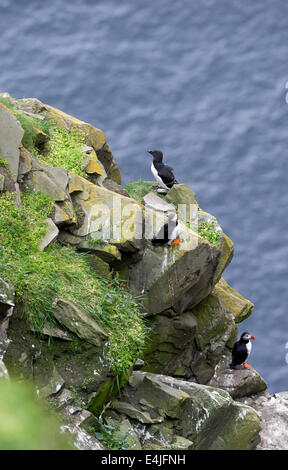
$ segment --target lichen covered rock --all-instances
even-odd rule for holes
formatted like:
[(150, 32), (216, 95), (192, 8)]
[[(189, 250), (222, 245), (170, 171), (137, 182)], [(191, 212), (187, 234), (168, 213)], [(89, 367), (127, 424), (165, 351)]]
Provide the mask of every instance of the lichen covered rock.
[(181, 313), (197, 304), (209, 294), (213, 288), (214, 282), (214, 274), (217, 267), (221, 253), (221, 247), (209, 244), (206, 240), (200, 237), (192, 230), (181, 224), (180, 223), (181, 235), (184, 241), (176, 246), (154, 246), (148, 245), (145, 250), (142, 259), (130, 268), (129, 276), (131, 292), (135, 295), (141, 295), (145, 294), (145, 307), (150, 315), (159, 313), (172, 307), (176, 312)]
[[(175, 379), (167, 376), (138, 372), (134, 372), (129, 384), (124, 389), (121, 401), (112, 401), (111, 408), (127, 416), (135, 422), (142, 423), (141, 434), (139, 434), (139, 426), (134, 426), (134, 430), (138, 433), (140, 440), (145, 449), (149, 448), (149, 441), (155, 432), (161, 433), (161, 428), (166, 438), (166, 448), (174, 443), (177, 437), (189, 441), (188, 447), (192, 449), (219, 450), (237, 449), (242, 450), (254, 449), (259, 441), (260, 421), (258, 416), (253, 409), (248, 406), (234, 402), (228, 393), (211, 387)], [(162, 438), (162, 446), (165, 441)]]

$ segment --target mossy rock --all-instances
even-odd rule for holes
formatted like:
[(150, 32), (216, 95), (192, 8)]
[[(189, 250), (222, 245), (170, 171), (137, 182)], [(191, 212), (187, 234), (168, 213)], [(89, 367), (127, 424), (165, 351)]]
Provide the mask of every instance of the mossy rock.
[(254, 304), (245, 298), (231, 287), (229, 285), (222, 277), (215, 286), (213, 290), (213, 294), (215, 294), (225, 307), (227, 311), (232, 314), (236, 323), (239, 323), (248, 318), (251, 314), (254, 308)]
[(220, 258), (219, 263), (215, 272), (215, 283), (217, 283), (220, 279), (222, 274), (232, 260), (234, 253), (234, 245), (231, 239), (224, 233), (223, 232), (222, 247), (222, 253)]
[[(252, 408), (236, 403), (227, 392), (219, 389), (182, 380), (178, 380), (168, 376), (152, 374), (143, 372), (134, 372), (130, 384), (125, 387), (125, 400), (126, 414), (120, 400), (116, 408), (122, 413), (127, 415), (129, 411), (129, 405), (153, 416), (162, 416), (163, 420), (160, 424), (146, 422), (144, 434), (151, 438), (151, 433), (157, 440), (157, 433), (161, 433), (162, 426), (165, 435), (169, 437), (169, 429), (167, 435), (167, 426), (172, 425), (172, 433), (190, 441), (192, 450), (208, 450), (219, 449), (223, 450), (234, 449), (244, 450), (255, 449), (260, 440), (259, 433), (261, 428), (259, 416)], [(141, 421), (141, 417), (135, 415), (134, 419)]]
[(142, 370), (157, 373), (162, 373), (170, 375), (177, 371), (184, 361), (186, 356), (193, 347), (193, 342), (197, 326), (197, 320), (193, 314), (186, 312), (179, 316), (171, 317), (170, 318), (164, 315), (156, 315), (147, 320), (147, 324), (151, 330), (149, 337), (146, 342), (143, 354), (145, 364)]

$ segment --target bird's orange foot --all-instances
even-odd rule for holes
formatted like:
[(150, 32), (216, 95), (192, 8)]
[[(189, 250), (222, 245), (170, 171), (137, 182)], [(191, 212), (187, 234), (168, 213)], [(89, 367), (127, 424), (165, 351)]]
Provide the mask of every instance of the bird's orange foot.
[(251, 369), (251, 366), (248, 364), (243, 364), (244, 368)]
[(177, 245), (181, 243), (180, 239), (176, 238), (178, 239), (173, 240), (171, 244), (171, 247), (173, 245)]

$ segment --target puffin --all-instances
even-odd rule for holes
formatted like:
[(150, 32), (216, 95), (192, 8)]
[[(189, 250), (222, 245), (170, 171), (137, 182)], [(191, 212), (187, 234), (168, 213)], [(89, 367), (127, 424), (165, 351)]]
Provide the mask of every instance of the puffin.
[(244, 332), (241, 336), (239, 341), (236, 342), (233, 347), (232, 352), (232, 361), (230, 365), (230, 369), (235, 369), (237, 365), (242, 365), (242, 363), (244, 367), (249, 369), (250, 365), (246, 364), (246, 361), (251, 351), (252, 347), (252, 345), (251, 340), (255, 340), (255, 338), (252, 334), (248, 332)]
[(180, 239), (178, 238), (180, 233), (178, 222), (178, 214), (171, 211), (168, 215), (168, 221), (162, 227), (155, 237), (154, 235), (152, 240), (152, 244), (157, 245), (162, 245), (166, 244), (171, 245), (176, 245), (180, 243)]
[(151, 171), (156, 181), (160, 184), (161, 188), (159, 188), (158, 192), (163, 192), (167, 193), (173, 186), (175, 184), (179, 184), (175, 177), (173, 173), (173, 168), (163, 163), (163, 152), (156, 150), (147, 151), (153, 156), (153, 160), (151, 166)]

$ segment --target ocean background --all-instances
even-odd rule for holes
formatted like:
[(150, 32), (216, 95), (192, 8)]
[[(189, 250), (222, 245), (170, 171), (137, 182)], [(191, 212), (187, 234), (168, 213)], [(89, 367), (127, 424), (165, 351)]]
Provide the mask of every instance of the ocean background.
[(239, 325), (239, 332), (250, 331), (256, 338), (249, 361), (266, 380), (271, 393), (288, 390), (288, 366), (285, 360), (288, 349), (288, 204), (287, 174), (288, 170), (288, 105), (286, 101), (288, 73), (288, 2), (283, 0), (182, 0), (177, 2), (170, 0), (51, 0), (45, 3), (34, 0), (0, 0), (0, 91), (7, 91), (16, 98), (35, 97), (100, 128), (106, 133), (108, 142), (121, 169), (124, 183), (138, 179), (151, 180), (149, 149), (161, 149), (164, 153), (165, 161), (174, 168), (178, 181), (192, 186), (201, 207), (216, 216), (223, 229), (235, 243), (235, 257), (223, 275), (231, 286), (256, 304), (251, 317)]

